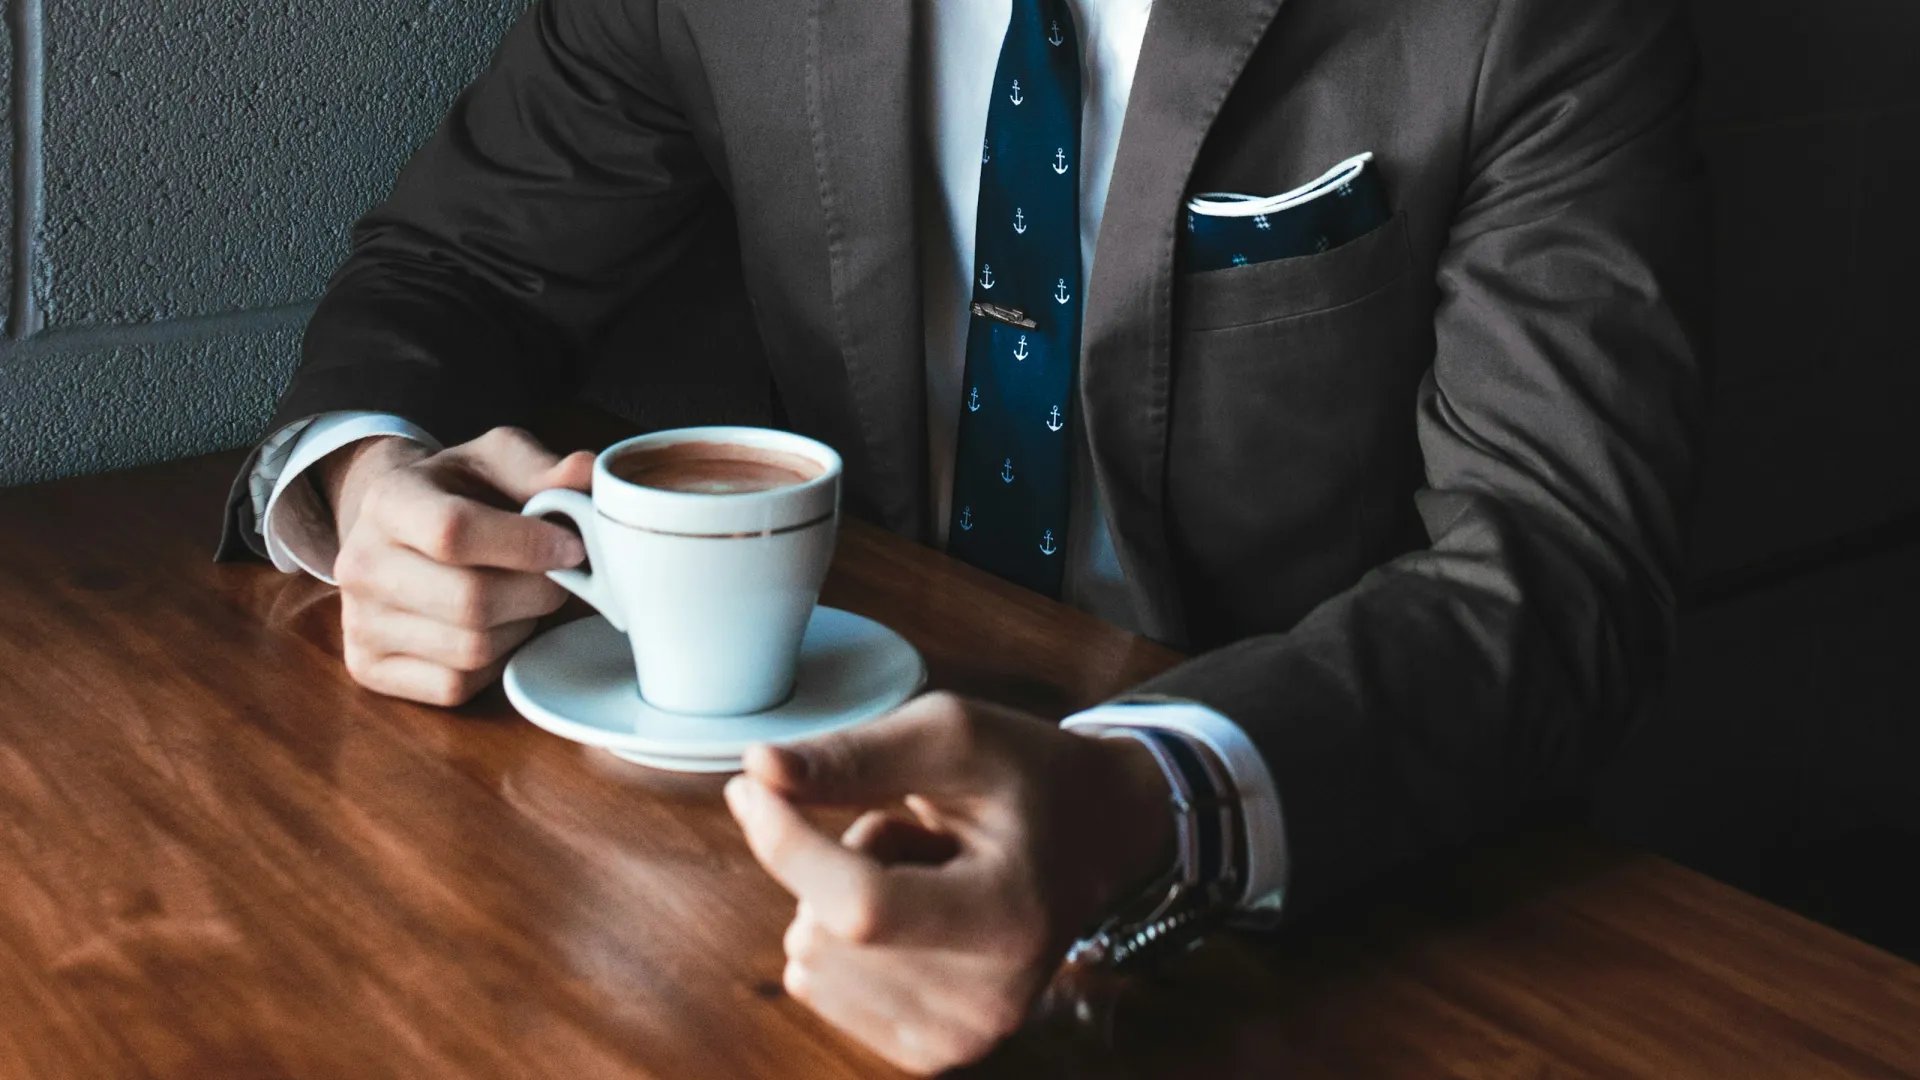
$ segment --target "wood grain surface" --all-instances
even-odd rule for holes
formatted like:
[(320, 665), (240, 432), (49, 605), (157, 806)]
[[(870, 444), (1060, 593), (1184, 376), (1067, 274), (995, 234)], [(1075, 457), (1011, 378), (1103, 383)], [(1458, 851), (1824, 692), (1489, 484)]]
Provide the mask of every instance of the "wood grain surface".
[[(456, 712), (411, 706), (357, 690), (339, 664), (338, 603), (329, 588), (261, 566), (211, 564), (218, 512), (239, 457), (231, 454), (0, 493), (0, 1078), (565, 1078), (881, 1077), (894, 1074), (780, 993), (780, 937), (791, 903), (750, 859), (710, 780), (665, 777), (548, 735), (516, 717), (497, 691)], [(979, 1075), (1534, 1078), (1920, 1077), (1920, 969), (1662, 861), (1562, 830), (1490, 844), (1442, 870), (1411, 875), (1274, 936), (1224, 938), (1139, 977), (1062, 982), (1031, 1029), (973, 1071)], [(861, 525), (846, 528), (826, 600), (895, 625), (927, 655), (934, 685), (1010, 702), (1054, 718), (1104, 698), (1178, 659), (1167, 651)]]

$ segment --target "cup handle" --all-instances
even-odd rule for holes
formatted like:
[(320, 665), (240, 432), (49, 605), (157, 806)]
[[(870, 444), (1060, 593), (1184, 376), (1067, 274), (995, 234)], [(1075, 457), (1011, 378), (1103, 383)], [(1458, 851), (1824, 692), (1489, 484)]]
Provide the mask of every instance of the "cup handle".
[[(589, 495), (569, 489), (550, 489), (536, 494), (522, 509), (523, 516), (540, 517), (555, 514), (568, 518), (577, 528), (586, 548), (589, 562), (594, 567), (604, 568), (611, 565), (603, 556), (597, 530), (598, 519)], [(547, 576), (597, 609), (615, 629), (624, 632), (629, 628), (626, 615), (603, 570), (596, 572), (561, 570), (548, 572)]]

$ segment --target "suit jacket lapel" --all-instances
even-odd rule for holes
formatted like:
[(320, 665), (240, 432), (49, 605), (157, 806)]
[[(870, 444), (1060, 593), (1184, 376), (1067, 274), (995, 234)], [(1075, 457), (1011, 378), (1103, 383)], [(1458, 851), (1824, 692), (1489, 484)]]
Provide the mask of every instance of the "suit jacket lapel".
[(849, 391), (865, 445), (849, 461), (864, 500), (889, 528), (916, 537), (924, 536), (926, 459), (924, 347), (911, 137), (919, 95), (911, 84), (914, 6), (911, 0), (815, 0), (808, 44), (808, 103), (827, 239), (833, 328), (840, 343)]
[(1284, 0), (1155, 0), (1129, 101), (1090, 281), (1081, 366), (1081, 406), (1117, 550), (1145, 633), (1178, 644), (1186, 637), (1164, 510), (1168, 437), (1174, 252), (1187, 183), (1202, 143), (1229, 93)]

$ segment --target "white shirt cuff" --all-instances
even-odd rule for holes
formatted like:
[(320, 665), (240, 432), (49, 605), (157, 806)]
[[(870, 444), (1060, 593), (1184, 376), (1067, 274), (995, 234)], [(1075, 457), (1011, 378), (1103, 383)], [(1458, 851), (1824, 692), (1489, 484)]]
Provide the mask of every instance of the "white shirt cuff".
[(1220, 713), (1195, 703), (1106, 704), (1065, 719), (1063, 728), (1094, 736), (1105, 730), (1121, 727), (1147, 728), (1174, 733), (1206, 747), (1223, 764), (1239, 796), (1246, 835), (1247, 885), (1240, 904), (1242, 910), (1263, 920), (1279, 916), (1289, 876), (1289, 859), (1281, 806), (1276, 786), (1261, 754), (1243, 730)]
[(303, 478), (307, 469), (333, 451), (362, 439), (383, 436), (404, 437), (439, 451), (441, 444), (421, 428), (395, 415), (347, 410), (327, 414), (283, 428), (264, 443), (249, 483), (257, 505), (262, 491), (267, 492), (264, 508), (255, 514), (272, 564), (285, 573), (304, 571), (329, 584), (336, 584), (331, 572), (338, 553), (338, 538), (333, 517), (310, 480)]

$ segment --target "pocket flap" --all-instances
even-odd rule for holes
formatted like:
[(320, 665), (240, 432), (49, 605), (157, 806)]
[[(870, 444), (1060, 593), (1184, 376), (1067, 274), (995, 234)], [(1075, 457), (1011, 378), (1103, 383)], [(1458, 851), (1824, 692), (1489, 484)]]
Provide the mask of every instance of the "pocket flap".
[(1301, 316), (1358, 300), (1395, 280), (1411, 265), (1404, 210), (1367, 235), (1322, 253), (1180, 275), (1176, 283), (1176, 328), (1182, 330), (1221, 329)]

